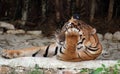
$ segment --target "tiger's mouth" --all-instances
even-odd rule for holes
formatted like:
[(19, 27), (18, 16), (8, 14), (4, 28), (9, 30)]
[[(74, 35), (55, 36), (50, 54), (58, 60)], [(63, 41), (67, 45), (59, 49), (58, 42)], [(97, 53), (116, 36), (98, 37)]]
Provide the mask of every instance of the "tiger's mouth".
[(79, 30), (78, 25), (77, 25), (73, 22), (68, 22), (66, 25), (66, 30), (70, 28), (75, 28)]

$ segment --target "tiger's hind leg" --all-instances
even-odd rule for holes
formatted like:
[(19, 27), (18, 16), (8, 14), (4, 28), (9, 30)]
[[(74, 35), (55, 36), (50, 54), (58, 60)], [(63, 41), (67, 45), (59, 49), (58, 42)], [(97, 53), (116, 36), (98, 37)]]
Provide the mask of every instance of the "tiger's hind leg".
[(18, 49), (14, 50), (10, 50), (6, 49), (8, 50), (5, 49), (1, 50), (0, 53), (1, 57), (8, 59), (17, 58), (18, 57), (31, 56), (36, 53), (40, 51), (41, 49), (41, 47), (32, 47), (32, 48)]

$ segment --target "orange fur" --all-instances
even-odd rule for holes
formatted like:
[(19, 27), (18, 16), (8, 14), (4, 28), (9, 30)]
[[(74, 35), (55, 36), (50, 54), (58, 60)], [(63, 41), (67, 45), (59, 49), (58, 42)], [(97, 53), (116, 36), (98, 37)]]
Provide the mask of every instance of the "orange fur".
[(87, 47), (91, 46), (93, 47), (97, 46), (95, 47), (99, 50), (95, 51), (90, 51), (89, 49), (85, 48), (81, 49), (78, 51), (76, 51), (76, 46), (78, 45), (76, 45), (78, 41), (79, 33), (78, 35), (74, 33), (73, 35), (70, 35), (66, 37), (66, 42), (67, 40), (66, 45), (67, 45), (66, 48), (66, 54), (64, 54), (61, 58), (62, 60), (69, 61), (78, 61), (93, 60), (95, 59), (101, 54), (102, 50), (102, 45), (100, 43), (97, 35), (95, 29), (83, 22), (83, 21), (71, 18), (69, 21), (71, 24), (72, 22), (72, 26), (68, 26), (68, 28), (67, 25), (63, 26), (62, 30), (63, 28), (63, 31), (65, 31), (64, 29), (66, 29), (66, 26), (69, 30), (70, 27), (74, 27), (82, 31), (83, 33), (81, 38), (80, 36), (80, 39), (85, 38), (85, 41), (82, 43)]
[[(73, 61), (77, 60), (78, 56), (76, 51), (76, 47), (79, 39), (79, 33), (75, 31), (71, 31), (73, 32), (67, 32), (69, 33), (65, 35), (65, 40), (66, 38), (65, 42), (66, 42), (65, 48), (66, 47), (63, 55), (62, 56), (58, 56), (58, 59), (66, 61)], [(80, 61), (79, 58), (78, 60)]]

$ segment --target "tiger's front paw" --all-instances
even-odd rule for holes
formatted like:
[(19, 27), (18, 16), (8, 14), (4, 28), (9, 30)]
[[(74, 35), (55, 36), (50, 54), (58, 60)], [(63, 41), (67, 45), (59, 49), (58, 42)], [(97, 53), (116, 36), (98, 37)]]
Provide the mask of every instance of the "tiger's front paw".
[(70, 36), (79, 36), (80, 35), (80, 31), (78, 29), (74, 28), (69, 28), (65, 33), (65, 35)]
[(0, 56), (1, 54), (1, 57), (8, 59), (16, 58), (20, 56), (21, 52), (16, 50), (2, 50)]

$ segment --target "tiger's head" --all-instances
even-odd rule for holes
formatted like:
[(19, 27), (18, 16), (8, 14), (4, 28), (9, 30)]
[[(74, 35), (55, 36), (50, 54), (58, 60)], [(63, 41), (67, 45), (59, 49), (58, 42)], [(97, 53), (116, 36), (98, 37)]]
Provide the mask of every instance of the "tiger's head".
[[(62, 30), (60, 30), (56, 31), (55, 35), (57, 43), (57, 44), (61, 46), (64, 45), (65, 39), (65, 31), (69, 30), (68, 29), (73, 27), (73, 25), (71, 24), (77, 25), (77, 20), (73, 19), (73, 18), (72, 16), (71, 20), (70, 20), (64, 24), (64, 27), (63, 25)], [(75, 23), (72, 23), (73, 22)]]
[(67, 22), (66, 22), (62, 28), (62, 30), (57, 34), (57, 38), (56, 38), (58, 43), (62, 45), (64, 45), (65, 37), (65, 31), (66, 31), (70, 28), (76, 28), (81, 31), (80, 38), (79, 42), (77, 43), (79, 44), (78, 47), (79, 48), (83, 48), (91, 46), (95, 46), (96, 44), (95, 43), (99, 41), (97, 36), (96, 33), (96, 29), (94, 28), (82, 21), (77, 19), (74, 19), (73, 17)]

